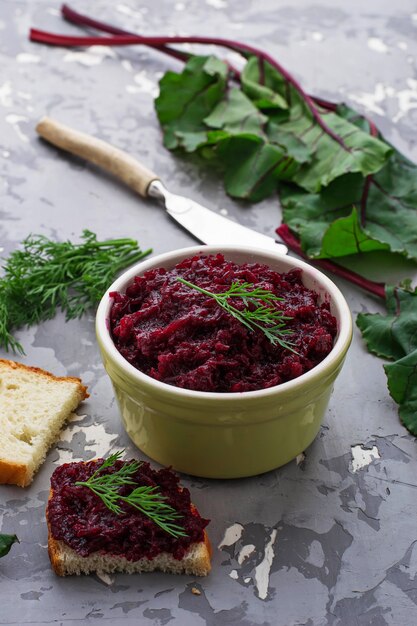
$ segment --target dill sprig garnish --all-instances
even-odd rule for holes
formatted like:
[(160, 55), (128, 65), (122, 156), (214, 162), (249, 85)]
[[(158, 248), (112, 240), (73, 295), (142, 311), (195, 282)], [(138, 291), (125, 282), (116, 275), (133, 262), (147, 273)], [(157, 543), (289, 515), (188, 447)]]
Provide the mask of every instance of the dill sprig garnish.
[(166, 502), (166, 497), (159, 492), (157, 487), (145, 486), (136, 487), (128, 496), (122, 496), (119, 491), (121, 487), (138, 484), (132, 477), (140, 466), (141, 462), (133, 461), (120, 467), (116, 472), (109, 474), (101, 474), (102, 470), (112, 466), (123, 455), (124, 451), (120, 451), (109, 456), (87, 481), (76, 481), (74, 485), (87, 487), (101, 499), (107, 508), (117, 515), (125, 513), (120, 506), (120, 501), (137, 509), (165, 531), (176, 538), (187, 536), (183, 527), (174, 522), (183, 516)]
[(67, 320), (80, 317), (98, 302), (115, 277), (118, 272), (149, 254), (150, 250), (142, 252), (138, 246), (137, 241), (130, 239), (118, 239), (99, 241), (94, 233), (84, 230), (81, 236), (82, 243), (76, 244), (69, 241), (59, 242), (53, 241), (42, 235), (31, 235), (22, 242), (22, 248), (11, 253), (3, 266), (4, 274), (0, 281), (0, 347), (24, 354), (23, 348), (13, 335), (13, 331), (26, 325), (30, 326), (53, 317), (60, 308), (65, 313)]
[[(291, 330), (285, 328), (285, 321), (293, 318), (284, 315), (282, 311), (274, 306), (274, 303), (285, 300), (270, 291), (256, 286), (252, 283), (233, 281), (227, 291), (219, 293), (214, 293), (196, 285), (178, 276), (177, 281), (214, 299), (218, 305), (252, 331), (259, 330), (263, 332), (270, 342), (274, 345), (278, 344), (285, 349), (295, 352), (290, 341), (285, 340), (284, 336), (292, 334)], [(234, 298), (239, 298), (244, 303), (245, 309), (238, 309), (229, 302)]]

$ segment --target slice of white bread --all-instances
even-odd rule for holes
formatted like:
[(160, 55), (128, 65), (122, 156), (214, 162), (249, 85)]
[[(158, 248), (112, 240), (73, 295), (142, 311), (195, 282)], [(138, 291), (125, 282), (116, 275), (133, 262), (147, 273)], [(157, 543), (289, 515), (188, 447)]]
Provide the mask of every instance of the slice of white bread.
[(53, 539), (49, 531), (48, 539), (48, 551), (52, 567), (56, 574), (61, 576), (97, 573), (101, 574), (118, 572), (127, 574), (157, 571), (176, 574), (185, 574), (197, 576), (205, 576), (209, 574), (211, 567), (210, 559), (211, 551), (210, 544), (206, 533), (204, 530), (204, 542), (195, 543), (190, 546), (181, 560), (175, 559), (171, 554), (164, 552), (151, 559), (145, 557), (135, 561), (130, 561), (124, 557), (96, 552), (86, 557), (81, 556), (62, 541)]
[(86, 389), (78, 378), (66, 377), (57, 377), (42, 369), (27, 366), (13, 361), (0, 359), (0, 434), (1, 438), (0, 457), (0, 484), (13, 484), (24, 487), (31, 483), (35, 473), (44, 460), (48, 449), (57, 439), (67, 418), (88, 395)]
[[(52, 534), (48, 513), (49, 507), (47, 507), (46, 512), (48, 531), (48, 551), (52, 567), (56, 574), (60, 576), (88, 574), (94, 573), (101, 574), (106, 574), (119, 572), (128, 574), (157, 571), (176, 574), (184, 574), (198, 576), (205, 576), (209, 574), (211, 569), (211, 545), (205, 530), (202, 541), (191, 544), (182, 558), (178, 561), (171, 553), (163, 552), (151, 559), (144, 557), (134, 561), (129, 560), (124, 557), (101, 551), (94, 552), (85, 557), (80, 555), (63, 541), (55, 539)], [(197, 511), (196, 507), (191, 503), (191, 514)], [(53, 497), (53, 488), (50, 489), (49, 500)]]

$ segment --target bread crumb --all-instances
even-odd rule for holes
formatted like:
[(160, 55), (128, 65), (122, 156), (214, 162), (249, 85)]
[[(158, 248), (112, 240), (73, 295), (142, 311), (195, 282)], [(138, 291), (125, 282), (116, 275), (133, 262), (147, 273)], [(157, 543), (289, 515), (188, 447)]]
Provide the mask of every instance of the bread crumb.
[(197, 588), (193, 586), (191, 590), (192, 594), (197, 595), (201, 595), (201, 591)]

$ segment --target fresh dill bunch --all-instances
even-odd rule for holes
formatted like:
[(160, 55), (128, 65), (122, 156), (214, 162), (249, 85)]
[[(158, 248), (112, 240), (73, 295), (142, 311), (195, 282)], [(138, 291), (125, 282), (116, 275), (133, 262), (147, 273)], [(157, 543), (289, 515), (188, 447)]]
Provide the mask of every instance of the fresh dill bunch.
[[(256, 286), (252, 283), (233, 281), (227, 291), (219, 293), (214, 293), (198, 286), (178, 276), (178, 281), (195, 290), (214, 299), (218, 305), (252, 331), (261, 330), (273, 345), (279, 344), (282, 348), (297, 352), (291, 347), (293, 342), (285, 340), (285, 336), (293, 334), (291, 330), (285, 328), (286, 321), (293, 318), (284, 315), (282, 311), (275, 307), (274, 303), (285, 300), (270, 291)], [(233, 298), (239, 298), (244, 303), (245, 309), (238, 309), (229, 302)]]
[(130, 239), (118, 239), (99, 241), (94, 233), (84, 230), (81, 236), (82, 243), (76, 244), (69, 241), (59, 242), (53, 241), (42, 235), (31, 235), (24, 240), (21, 248), (11, 253), (3, 266), (4, 274), (0, 281), (0, 347), (24, 354), (23, 346), (13, 337), (13, 331), (26, 325), (32, 325), (51, 318), (60, 310), (64, 312), (67, 320), (80, 317), (98, 302), (118, 272), (149, 254), (151, 250), (141, 251), (136, 240)]
[(145, 486), (136, 487), (127, 497), (119, 494), (120, 487), (137, 484), (131, 477), (140, 468), (140, 462), (134, 461), (124, 465), (116, 472), (111, 474), (101, 474), (102, 470), (112, 466), (120, 459), (124, 451), (120, 451), (111, 455), (92, 475), (87, 481), (77, 481), (74, 485), (87, 487), (101, 499), (107, 508), (117, 515), (125, 513), (120, 506), (121, 501), (135, 508), (145, 515), (166, 532), (176, 538), (187, 536), (183, 527), (175, 522), (183, 516), (166, 502), (166, 497), (159, 493), (157, 487)]
[(16, 353), (23, 353), (23, 349), (20, 343), (16, 340), (11, 331), (11, 325), (9, 321), (13, 314), (11, 311), (10, 304), (8, 304), (4, 281), (0, 280), (0, 346), (2, 345), (5, 349), (7, 351), (11, 350)]

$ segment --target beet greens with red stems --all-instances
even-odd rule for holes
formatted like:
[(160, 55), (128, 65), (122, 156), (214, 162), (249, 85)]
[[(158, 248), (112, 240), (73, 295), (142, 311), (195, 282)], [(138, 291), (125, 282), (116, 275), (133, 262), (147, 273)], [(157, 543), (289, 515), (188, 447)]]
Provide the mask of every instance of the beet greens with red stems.
[[(371, 281), (328, 259), (378, 250), (401, 254), (408, 259), (417, 260), (417, 167), (383, 138), (372, 122), (346, 105), (334, 104), (307, 94), (295, 78), (268, 54), (250, 45), (216, 37), (174, 36), (141, 36), (80, 14), (63, 4), (62, 16), (70, 22), (106, 33), (106, 36), (72, 37), (31, 30), (31, 40), (57, 46), (122, 45), (147, 45), (186, 63), (182, 73), (167, 72), (160, 82), (160, 94), (154, 103), (164, 134), (164, 144), (169, 150), (197, 154), (222, 172), (227, 193), (236, 198), (258, 201), (278, 191), (283, 211), (283, 223), (276, 231), (292, 250), (324, 268), (385, 299), (388, 315), (360, 314), (357, 321), (370, 351), (394, 362), (385, 366), (390, 394), (400, 405), (400, 418), (410, 431), (417, 436), (417, 384), (417, 349), (413, 343), (417, 306), (417, 293), (407, 284), (391, 287)], [(215, 56), (197, 56), (173, 47), (183, 43), (218, 45), (240, 53), (247, 61), (242, 72)]]

